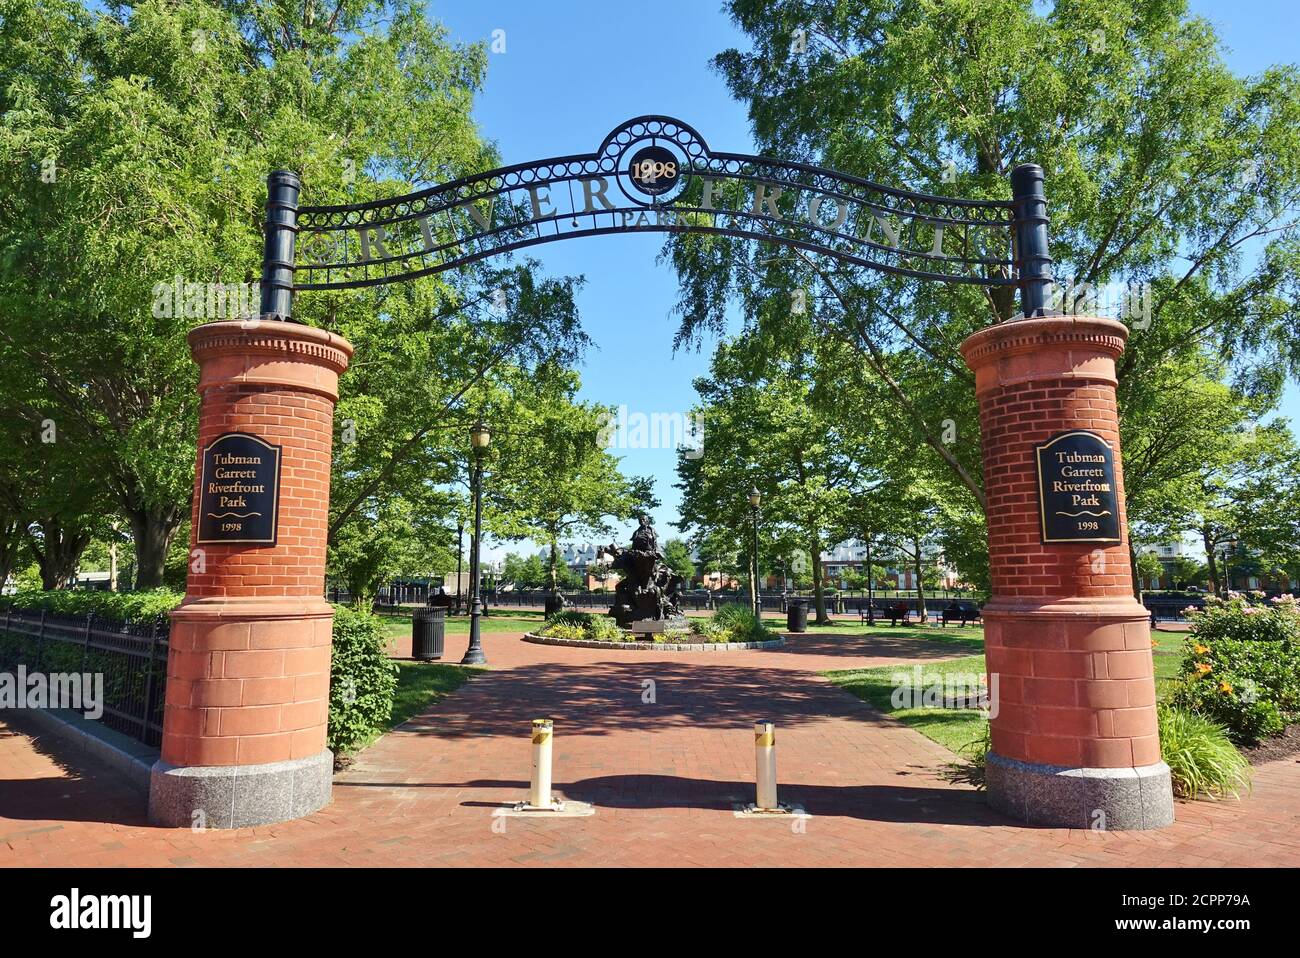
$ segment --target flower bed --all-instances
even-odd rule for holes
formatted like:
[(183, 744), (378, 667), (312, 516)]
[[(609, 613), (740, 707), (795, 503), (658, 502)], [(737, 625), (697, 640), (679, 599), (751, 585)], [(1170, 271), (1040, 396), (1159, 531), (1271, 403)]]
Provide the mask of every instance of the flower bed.
[(700, 651), (712, 649), (749, 649), (770, 647), (782, 644), (784, 640), (761, 624), (751, 611), (742, 606), (724, 606), (710, 618), (692, 620), (689, 629), (667, 632), (654, 636), (652, 640), (639, 640), (629, 631), (619, 628), (611, 617), (570, 610), (555, 612), (538, 632), (526, 634), (525, 639), (543, 644), (600, 647), (615, 645), (642, 648), (655, 648), (673, 651)]
[(1225, 727), (1235, 743), (1252, 745), (1260, 739), (1281, 734), (1287, 725), (1295, 722), (1300, 708), (1300, 604), (1289, 594), (1265, 601), (1262, 592), (1248, 596), (1231, 592), (1227, 601), (1209, 597), (1204, 609), (1187, 612), (1193, 628), (1185, 642), (1181, 676), (1173, 694), (1173, 705), (1198, 713)]

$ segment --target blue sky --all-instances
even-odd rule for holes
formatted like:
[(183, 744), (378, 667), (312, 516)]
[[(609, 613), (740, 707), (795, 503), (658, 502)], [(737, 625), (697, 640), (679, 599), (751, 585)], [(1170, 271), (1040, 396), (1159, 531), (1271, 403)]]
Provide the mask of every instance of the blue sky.
[[(751, 152), (753, 146), (743, 105), (734, 101), (708, 62), (718, 51), (746, 43), (719, 5), (705, 0), (656, 0), (650, 16), (646, 4), (564, 0), (560, 2), (453, 0), (428, 4), (431, 15), (447, 25), (453, 38), (464, 42), (491, 41), (494, 30), (504, 30), (505, 52), (491, 54), (486, 85), (474, 111), (484, 136), (495, 141), (506, 164), (595, 149), (606, 134), (626, 119), (646, 113), (668, 114), (691, 123), (714, 149)], [(672, 351), (677, 280), (670, 266), (655, 264), (663, 236), (648, 234), (588, 238), (534, 248), (530, 253), (552, 274), (585, 275), (587, 282), (578, 299), (584, 324), (596, 344), (582, 368), (584, 398), (647, 413), (687, 413), (695, 398), (691, 380), (707, 371), (711, 342), (700, 353)], [(1191, 0), (1192, 11), (1209, 18), (1228, 47), (1226, 58), (1235, 71), (1249, 74), (1277, 62), (1296, 61), (1295, 0)], [(673, 488), (675, 453), (666, 449), (622, 451), (625, 473), (653, 476), (662, 505), (653, 515), (662, 539), (676, 533), (668, 525), (677, 517), (678, 492)], [(1294, 421), (1300, 418), (1300, 391), (1291, 385), (1282, 412)], [(490, 547), (493, 557), (521, 546)]]

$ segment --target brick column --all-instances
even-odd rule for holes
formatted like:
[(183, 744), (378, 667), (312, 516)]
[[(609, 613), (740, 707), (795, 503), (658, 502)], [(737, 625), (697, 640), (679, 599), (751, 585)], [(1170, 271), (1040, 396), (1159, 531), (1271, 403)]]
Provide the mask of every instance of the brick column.
[[(353, 347), (337, 335), (291, 322), (251, 320), (203, 324), (187, 337), (200, 373), (201, 404), (189, 571), (185, 601), (172, 613), (162, 751), (151, 778), (150, 817), (157, 825), (239, 827), (301, 817), (329, 803), (333, 755), (325, 748), (333, 608), (323, 599), (333, 414), (339, 376), (348, 366)], [(218, 436), (233, 432), (250, 434), (280, 449), (274, 544), (198, 543), (204, 451)]]
[[(1059, 826), (1133, 829), (1161, 827), (1174, 821), (1170, 773), (1160, 757), (1148, 613), (1132, 594), (1119, 441), (1115, 361), (1123, 350), (1128, 331), (1121, 323), (1108, 319), (1060, 317), (1011, 321), (976, 333), (962, 344), (963, 357), (975, 373), (981, 420), (992, 595), (983, 612), (988, 672), (999, 681), (997, 711), (992, 723), (986, 782), (991, 805), (1022, 820)], [(1113, 450), (1120, 543), (1043, 542), (1035, 448), (1060, 432), (1078, 429), (1100, 435)]]

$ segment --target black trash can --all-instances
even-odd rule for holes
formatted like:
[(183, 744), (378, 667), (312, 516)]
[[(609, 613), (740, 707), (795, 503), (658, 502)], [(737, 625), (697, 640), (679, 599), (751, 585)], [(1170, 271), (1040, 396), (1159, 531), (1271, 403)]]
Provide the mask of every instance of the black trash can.
[(803, 633), (807, 631), (808, 619), (808, 607), (804, 601), (794, 600), (789, 603), (787, 615), (787, 630), (792, 633)]
[(444, 652), (445, 630), (445, 607), (416, 607), (413, 613), (412, 634), (412, 657), (417, 660), (426, 661), (440, 659)]

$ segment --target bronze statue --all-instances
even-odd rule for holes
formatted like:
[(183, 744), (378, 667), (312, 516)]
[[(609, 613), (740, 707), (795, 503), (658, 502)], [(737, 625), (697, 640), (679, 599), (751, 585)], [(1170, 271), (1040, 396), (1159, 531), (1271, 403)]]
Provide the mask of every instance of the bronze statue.
[(639, 518), (639, 528), (633, 533), (631, 548), (625, 549), (613, 544), (601, 548), (600, 553), (611, 557), (610, 569), (620, 574), (620, 580), (615, 589), (615, 601), (610, 613), (622, 627), (629, 627), (634, 621), (684, 619), (682, 611), (677, 603), (677, 597), (685, 586), (685, 580), (668, 569), (657, 546), (657, 535), (646, 515)]

